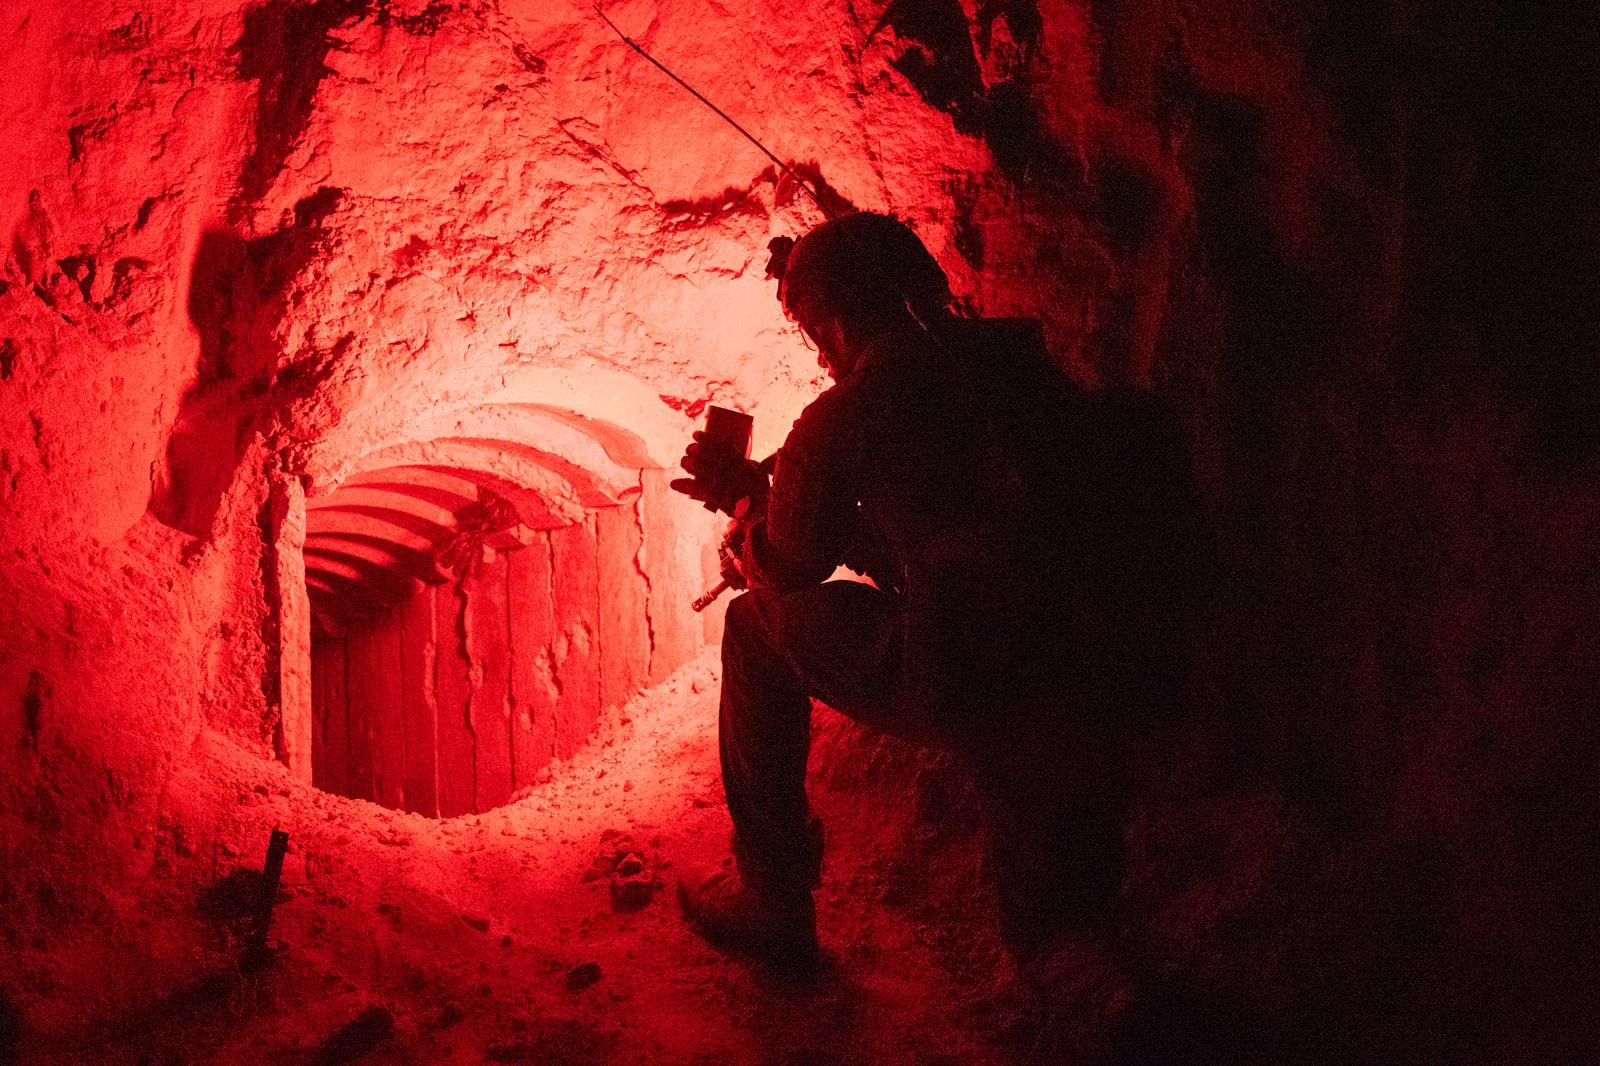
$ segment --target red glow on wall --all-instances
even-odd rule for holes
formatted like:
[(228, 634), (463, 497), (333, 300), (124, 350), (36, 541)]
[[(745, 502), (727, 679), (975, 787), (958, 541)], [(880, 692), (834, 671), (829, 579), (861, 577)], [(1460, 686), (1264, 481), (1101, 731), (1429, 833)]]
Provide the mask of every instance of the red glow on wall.
[[(467, 472), (386, 468), (358, 478), (310, 507), (306, 566), (315, 617), (311, 672), (313, 782), (327, 790), (401, 809), (445, 817), (493, 809), (536, 781), (554, 760), (569, 759), (584, 747), (603, 715), (687, 660), (701, 645), (702, 621), (664, 591), (692, 588), (678, 559), (679, 522), (693, 516), (668, 494), (662, 472), (641, 472), (623, 501), (591, 509), (573, 522), (533, 530)], [(450, 485), (477, 487), (476, 499), (453, 501), (445, 494)]]

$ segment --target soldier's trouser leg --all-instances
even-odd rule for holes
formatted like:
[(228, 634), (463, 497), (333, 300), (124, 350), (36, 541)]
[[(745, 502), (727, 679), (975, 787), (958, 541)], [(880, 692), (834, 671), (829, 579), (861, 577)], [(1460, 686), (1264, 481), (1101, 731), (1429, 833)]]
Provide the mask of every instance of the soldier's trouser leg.
[(1101, 688), (1076, 682), (1068, 676), (1056, 694), (1000, 706), (989, 726), (963, 746), (972, 763), (991, 836), (1004, 938), (1024, 963), (1060, 938), (1109, 934), (1118, 908), (1125, 858), (1124, 833), (1133, 793), (1133, 756), (1138, 734), (1117, 719), (1127, 712)]
[(1066, 931), (1103, 928), (1115, 907), (1122, 875), (1122, 836), (1130, 789), (1125, 736), (1116, 728), (1083, 729), (1083, 708), (1100, 706), (1102, 693), (1073, 691), (1070, 682), (1043, 700), (996, 699), (970, 724), (943, 721), (900, 700), (898, 604), (893, 596), (854, 582), (832, 582), (795, 593), (748, 591), (730, 604), (723, 644), (723, 675), (719, 735), (724, 783), (742, 873), (759, 888), (783, 893), (810, 890), (819, 859), (810, 830), (805, 787), (812, 696), (873, 728), (910, 740), (960, 750), (971, 760), (990, 827), (1006, 941), (1024, 961)]
[(1088, 794), (1085, 781), (1070, 781), (1060, 791), (1043, 790), (1040, 774), (979, 760), (976, 777), (990, 836), (990, 848), (995, 868), (1003, 939), (1018, 959), (1026, 964), (1064, 937), (1108, 932), (1116, 910), (1122, 879), (1124, 856), (1123, 833), (1128, 808), (1122, 781), (1100, 778), (1106, 789), (1101, 795)]
[(735, 830), (735, 848), (742, 874), (758, 890), (781, 893), (811, 890), (820, 859), (810, 828), (805, 788), (812, 696), (873, 726), (901, 733), (890, 720), (898, 669), (898, 606), (895, 597), (863, 584), (839, 581), (795, 592), (753, 590), (738, 597), (729, 606), (722, 646), (723, 675), (718, 727), (724, 789)]

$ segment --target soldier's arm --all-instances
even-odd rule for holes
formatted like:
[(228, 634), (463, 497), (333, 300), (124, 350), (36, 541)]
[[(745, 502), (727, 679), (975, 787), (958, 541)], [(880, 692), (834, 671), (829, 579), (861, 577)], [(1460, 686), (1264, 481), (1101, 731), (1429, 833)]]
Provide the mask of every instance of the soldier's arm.
[(802, 414), (779, 451), (763, 513), (751, 519), (744, 547), (743, 570), (752, 587), (787, 590), (813, 586), (827, 579), (841, 561), (856, 526), (855, 510), (859, 493), (859, 427), (849, 395), (834, 388), (813, 402)]

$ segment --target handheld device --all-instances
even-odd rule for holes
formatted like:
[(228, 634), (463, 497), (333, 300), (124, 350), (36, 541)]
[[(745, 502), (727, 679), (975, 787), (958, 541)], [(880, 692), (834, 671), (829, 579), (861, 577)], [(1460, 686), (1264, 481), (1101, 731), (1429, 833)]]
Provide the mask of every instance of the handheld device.
[(742, 459), (750, 458), (753, 429), (753, 419), (751, 415), (714, 405), (707, 408), (703, 444), (733, 454)]

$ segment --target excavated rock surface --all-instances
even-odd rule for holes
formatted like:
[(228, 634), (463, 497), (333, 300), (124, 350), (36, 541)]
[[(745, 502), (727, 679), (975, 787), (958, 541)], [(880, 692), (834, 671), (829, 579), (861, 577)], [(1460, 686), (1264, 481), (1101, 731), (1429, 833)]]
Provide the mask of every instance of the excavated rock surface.
[[(799, 1000), (744, 984), (650, 904), (589, 953), (579, 930), (591, 893), (553, 872), (591, 862), (605, 818), (568, 831), (554, 801), (440, 826), (303, 791), (272, 762), (274, 649), (263, 518), (274, 477), (327, 493), (372, 453), (495, 404), (549, 404), (603, 435), (626, 428), (641, 466), (669, 466), (708, 400), (752, 410), (763, 452), (820, 384), (814, 359), (778, 312), (762, 274), (767, 240), (821, 216), (762, 156), (613, 37), (586, 5), (530, 0), (25, 1), (0, 10), (0, 237), (0, 1020), (43, 1048), (112, 1047), (129, 1024), (174, 1055), (185, 1039), (224, 1062), (238, 1044), (295, 1055), (381, 999), (402, 1046), (528, 1058), (687, 1051), (676, 1024), (699, 1012), (727, 1055), (919, 1053), (978, 1059), (1011, 1038), (988, 1027), (988, 951), (966, 864), (926, 862), (914, 828), (871, 823), (927, 801), (955, 853), (977, 854), (958, 789), (927, 759), (846, 732), (818, 751), (836, 814), (869, 785), (867, 813), (834, 842), (847, 875), (930, 916), (844, 923), (873, 995)], [(1493, 3), (1432, 13), (1394, 4), (1059, 0), (782, 3), (624, 0), (606, 8), (621, 26), (757, 131), (834, 203), (897, 211), (917, 226), (975, 312), (1040, 315), (1063, 366), (1082, 384), (1154, 388), (1184, 416), (1216, 527), (1221, 574), (1195, 736), (1174, 749), (1170, 791), (1141, 805), (1126, 890), (1145, 952), (1248, 1018), (1270, 1018), (1296, 1035), (1262, 1061), (1581, 1061), (1594, 1058), (1596, 800), (1600, 374), (1595, 371), (1593, 121), (1594, 12)], [(278, 817), (295, 834), (281, 986), (194, 986), (221, 957), (194, 905), (203, 887), (253, 858)], [(710, 851), (706, 807), (662, 813), (662, 839)], [(460, 880), (458, 899), (424, 868), (385, 879), (385, 855), (427, 855)], [(630, 947), (658, 968), (650, 997), (628, 992)], [(635, 1034), (600, 1017), (615, 978)], [(602, 981), (569, 994), (564, 974), (593, 960)], [(423, 967), (413, 932), (438, 940), (446, 965)], [(350, 1039), (387, 1031), (375, 1014)]]
[[(649, 879), (670, 881), (678, 867), (722, 859), (729, 828), (720, 793), (714, 736), (702, 726), (715, 717), (716, 669), (701, 660), (624, 709), (610, 721), (606, 739), (507, 806), (484, 815), (440, 822), (310, 790), (209, 730), (175, 781), (180, 789), (154, 844), (162, 889), (129, 917), (148, 939), (151, 958), (137, 989), (102, 1003), (93, 1028), (29, 1045), (30, 1061), (306, 1062), (371, 1030), (372, 1062), (996, 1062), (1034, 1036), (1012, 970), (998, 950), (991, 894), (985, 891), (970, 829), (938, 822), (894, 800), (911, 785), (906, 751), (888, 753), (832, 715), (819, 720), (819, 759), (835, 767), (813, 787), (832, 842), (819, 918), (830, 961), (824, 980), (806, 989), (763, 975), (708, 948), (680, 919), (670, 891), (615, 900), (619, 841)], [(238, 962), (251, 896), (226, 875), (241, 866), (258, 866), (269, 830), (281, 825), (292, 840), (272, 930), (273, 962), (264, 971), (240, 973)], [(861, 808), (858, 769), (876, 765), (875, 814)], [(388, 1011), (390, 1026), (373, 1025), (374, 1010)]]

